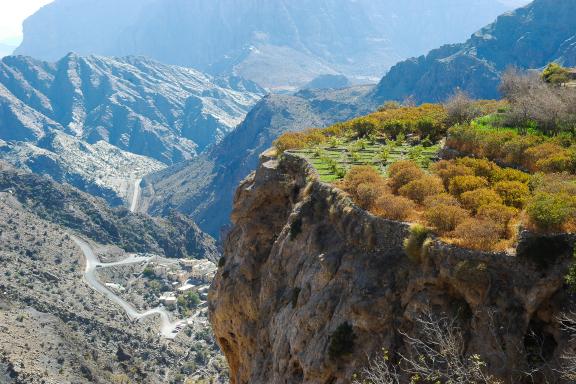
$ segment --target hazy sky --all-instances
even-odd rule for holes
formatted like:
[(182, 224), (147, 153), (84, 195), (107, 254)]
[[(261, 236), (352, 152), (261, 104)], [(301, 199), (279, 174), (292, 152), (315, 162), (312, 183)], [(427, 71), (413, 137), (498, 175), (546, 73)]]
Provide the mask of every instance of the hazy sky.
[(54, 0), (0, 0), (0, 43), (7, 43), (13, 45), (18, 45), (22, 38), (22, 23), (27, 17), (31, 15), (44, 5), (52, 2)]

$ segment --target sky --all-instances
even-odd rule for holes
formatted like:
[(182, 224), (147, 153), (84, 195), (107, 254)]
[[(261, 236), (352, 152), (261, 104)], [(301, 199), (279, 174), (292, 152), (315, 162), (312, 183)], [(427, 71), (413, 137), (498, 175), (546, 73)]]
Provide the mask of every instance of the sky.
[(22, 36), (22, 23), (26, 18), (34, 13), (44, 5), (52, 2), (54, 0), (0, 0), (0, 43), (16, 46), (21, 42)]

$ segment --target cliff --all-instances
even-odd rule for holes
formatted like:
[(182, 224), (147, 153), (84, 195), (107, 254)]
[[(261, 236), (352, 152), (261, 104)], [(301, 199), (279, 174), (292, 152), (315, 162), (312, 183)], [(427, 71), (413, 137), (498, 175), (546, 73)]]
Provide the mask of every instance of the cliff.
[[(524, 232), (514, 255), (476, 252), (454, 247), (435, 240), (428, 243), (417, 260), (406, 255), (403, 243), (410, 234), (410, 225), (378, 218), (355, 206), (343, 192), (319, 181), (315, 172), (304, 160), (288, 154), (279, 159), (264, 153), (258, 170), (242, 182), (236, 193), (232, 218), (233, 226), (225, 242), (224, 255), (209, 295), (210, 319), (217, 339), (230, 365), (232, 383), (349, 383), (352, 376), (383, 349), (396, 353), (405, 350), (404, 333), (409, 334), (414, 331), (417, 318), (425, 311), (457, 318), (466, 333), (466, 353), (477, 353), (487, 362), (487, 371), (506, 380), (518, 373), (545, 365), (553, 367), (567, 342), (561, 335), (557, 317), (570, 300), (563, 278), (571, 261), (573, 238), (567, 235), (536, 237)], [(352, 325), (353, 344), (349, 352), (336, 356), (329, 352), (335, 331), (346, 323)], [(539, 340), (540, 353), (535, 357), (533, 338)], [(555, 377), (552, 370), (544, 374)]]

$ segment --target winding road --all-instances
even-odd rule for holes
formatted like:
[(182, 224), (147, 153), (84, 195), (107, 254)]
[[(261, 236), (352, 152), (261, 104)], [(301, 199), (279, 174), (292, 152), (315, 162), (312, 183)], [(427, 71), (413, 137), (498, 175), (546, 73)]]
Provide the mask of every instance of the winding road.
[(140, 186), (142, 181), (142, 177), (134, 181), (134, 186), (130, 208), (130, 212), (135, 212), (137, 208), (139, 196), (140, 196)]
[(164, 308), (159, 307), (140, 313), (130, 304), (110, 290), (98, 280), (95, 272), (98, 267), (108, 267), (138, 263), (149, 260), (149, 257), (131, 256), (121, 261), (112, 263), (101, 263), (93, 251), (89, 244), (79, 238), (72, 236), (73, 240), (81, 249), (85, 257), (86, 265), (84, 277), (89, 286), (105, 296), (114, 303), (120, 306), (131, 320), (140, 320), (149, 316), (159, 314), (161, 319), (160, 334), (164, 337), (170, 339), (174, 339), (178, 333), (177, 328), (185, 325), (187, 320), (181, 320), (171, 323), (169, 313)]

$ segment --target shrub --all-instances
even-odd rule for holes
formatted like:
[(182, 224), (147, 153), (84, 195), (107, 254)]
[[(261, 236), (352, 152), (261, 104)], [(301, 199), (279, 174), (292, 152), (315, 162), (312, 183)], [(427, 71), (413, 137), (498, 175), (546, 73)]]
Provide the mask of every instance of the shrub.
[(391, 220), (404, 221), (408, 219), (412, 215), (415, 205), (412, 201), (404, 197), (390, 194), (379, 197), (374, 206), (374, 212), (378, 215)]
[(488, 160), (484, 159), (478, 159), (468, 157), (464, 158), (461, 158), (455, 161), (457, 164), (465, 166), (472, 169), (475, 176), (479, 176), (488, 180), (492, 180), (495, 175), (501, 168), (494, 163)]
[(460, 223), (469, 218), (469, 213), (464, 209), (455, 205), (446, 205), (438, 204), (426, 210), (424, 214), (427, 224), (442, 233), (453, 231)]
[(511, 168), (500, 168), (494, 172), (493, 177), (493, 182), (504, 181), (515, 181), (527, 184), (531, 181), (531, 175), (527, 173)]
[(331, 359), (336, 359), (350, 354), (353, 352), (356, 336), (351, 325), (347, 321), (337, 327), (337, 329), (331, 334), (328, 350), (328, 354)]
[(303, 132), (289, 132), (285, 133), (275, 140), (273, 144), (280, 153), (282, 153), (288, 150), (299, 149), (318, 145), (327, 140), (321, 129), (309, 129)]
[(383, 177), (380, 175), (376, 169), (370, 166), (353, 166), (347, 173), (343, 180), (341, 184), (342, 189), (351, 194), (355, 200), (357, 197), (357, 192), (359, 184), (372, 184), (383, 183), (384, 181)]
[(453, 234), (461, 246), (468, 248), (480, 250), (494, 250), (500, 239), (499, 233), (500, 235), (501, 228), (499, 224), (491, 220), (486, 219), (470, 218), (459, 224)]
[(447, 193), (441, 193), (436, 195), (427, 197), (424, 201), (424, 205), (428, 208), (432, 208), (438, 206), (460, 206), (459, 201), (453, 196)]
[(530, 201), (527, 207), (527, 211), (530, 222), (536, 230), (544, 232), (561, 231), (566, 223), (574, 216), (575, 208), (574, 197), (564, 193), (552, 194), (554, 193), (538, 192)]
[(544, 70), (541, 76), (544, 81), (549, 84), (558, 85), (569, 82), (570, 78), (568, 69), (563, 67), (556, 63), (550, 63)]
[(422, 252), (423, 246), (430, 233), (428, 229), (421, 225), (417, 224), (411, 226), (409, 237), (404, 240), (404, 248), (406, 253), (410, 259), (416, 262), (420, 261), (422, 256)]
[(501, 227), (500, 234), (501, 237), (509, 237), (509, 225), (512, 220), (518, 215), (518, 210), (514, 208), (500, 204), (491, 204), (485, 205), (479, 208), (478, 212), (476, 217), (480, 219), (485, 219), (490, 220), (498, 224)]
[(393, 164), (389, 167), (388, 172), (390, 179), (390, 185), (392, 189), (395, 193), (401, 188), (405, 185), (424, 176), (424, 173), (420, 167), (413, 161), (399, 161)]
[(383, 182), (369, 183), (363, 183), (358, 186), (355, 194), (356, 198), (355, 201), (358, 205), (367, 210), (372, 210), (377, 199), (381, 196), (388, 193), (387, 187)]
[(477, 211), (481, 206), (495, 203), (500, 204), (502, 203), (502, 199), (499, 194), (495, 191), (487, 188), (480, 188), (478, 189), (462, 193), (460, 199), (464, 207), (476, 214)]
[(571, 155), (566, 152), (568, 151), (564, 151), (557, 154), (538, 160), (535, 165), (534, 168), (539, 171), (547, 173), (559, 173), (567, 171), (573, 171), (574, 168), (573, 163), (573, 159)]
[(356, 119), (351, 122), (351, 128), (358, 138), (364, 138), (372, 135), (377, 132), (378, 126), (378, 122), (373, 119), (364, 117), (365, 118), (360, 118)]
[(473, 169), (461, 164), (457, 164), (453, 161), (442, 160), (435, 163), (430, 167), (431, 171), (440, 177), (443, 181), (446, 188), (448, 188), (450, 180), (451, 179), (457, 176), (469, 176), (474, 175)]
[(422, 204), (427, 197), (438, 194), (444, 191), (444, 187), (442, 182), (439, 178), (432, 176), (424, 176), (424, 177), (414, 180), (405, 185), (399, 189), (399, 193), (403, 196), (409, 198), (417, 203)]
[(558, 145), (553, 143), (547, 142), (528, 149), (525, 151), (525, 155), (524, 164), (530, 171), (534, 172), (538, 171), (538, 163), (546, 159), (566, 152), (565, 149)]
[(378, 109), (379, 112), (383, 112), (385, 111), (398, 109), (402, 107), (400, 103), (397, 101), (391, 100), (383, 103)]
[(447, 123), (450, 125), (468, 123), (475, 118), (480, 116), (481, 112), (472, 99), (464, 92), (458, 89), (446, 102), (444, 105), (447, 113)]
[(523, 208), (527, 201), (530, 196), (530, 192), (529, 187), (525, 184), (521, 182), (517, 181), (501, 181), (494, 184), (493, 188), (498, 194), (502, 199), (505, 205), (513, 207), (520, 209)]
[(456, 176), (450, 180), (449, 186), (449, 190), (452, 195), (459, 197), (463, 193), (488, 186), (488, 181), (484, 178), (476, 176)]
[(424, 117), (424, 118), (417, 120), (415, 126), (417, 134), (422, 138), (429, 138), (429, 140), (436, 141), (438, 140), (445, 134), (446, 130), (442, 124), (435, 122), (432, 118), (428, 117)]

